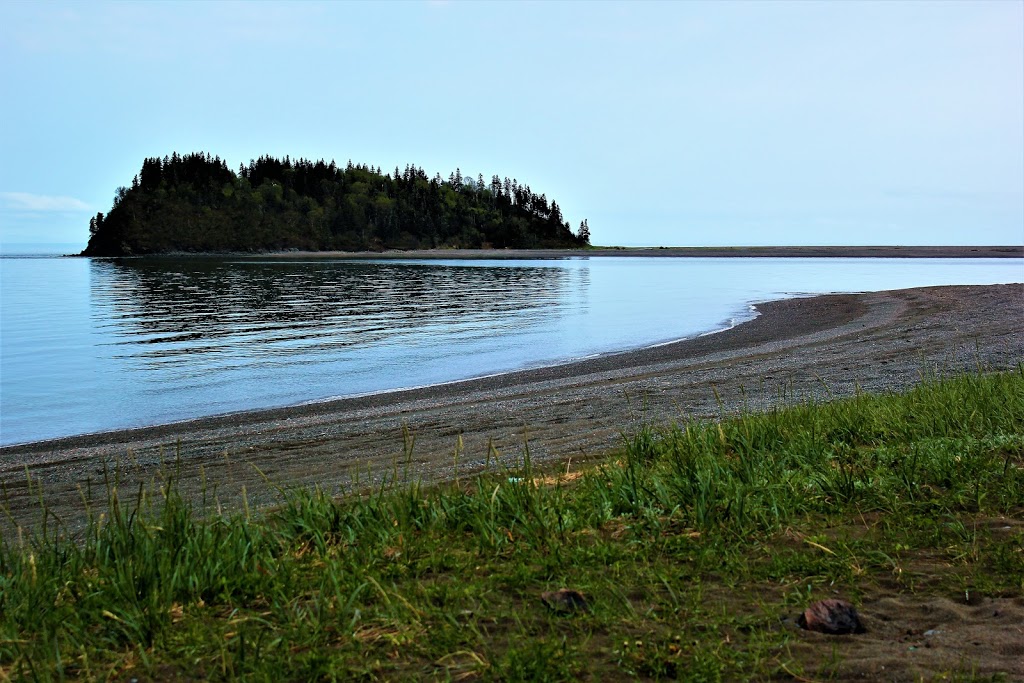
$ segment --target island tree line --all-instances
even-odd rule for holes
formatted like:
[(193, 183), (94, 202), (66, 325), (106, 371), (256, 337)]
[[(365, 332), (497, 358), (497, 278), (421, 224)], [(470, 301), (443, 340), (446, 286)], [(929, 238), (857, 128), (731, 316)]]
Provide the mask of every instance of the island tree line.
[(234, 172), (218, 157), (200, 153), (174, 155), (146, 159), (130, 187), (119, 187), (108, 215), (99, 213), (90, 220), (90, 237), (84, 256), (116, 256), (187, 252), (232, 252), (296, 250), (359, 250), (456, 248), (577, 248), (589, 245), (589, 227), (584, 219), (574, 234), (556, 202), (509, 177), (465, 178), (458, 169), (445, 180), (438, 174), (430, 178), (421, 167), (409, 166), (389, 174), (371, 166), (318, 161), (263, 156)]

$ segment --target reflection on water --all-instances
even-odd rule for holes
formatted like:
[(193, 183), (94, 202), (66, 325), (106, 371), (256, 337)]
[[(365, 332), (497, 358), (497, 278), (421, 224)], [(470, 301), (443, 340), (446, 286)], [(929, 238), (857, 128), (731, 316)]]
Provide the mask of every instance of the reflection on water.
[(354, 262), (230, 262), (207, 260), (93, 262), (90, 274), (93, 314), (97, 328), (109, 336), (111, 344), (128, 347), (114, 353), (139, 369), (180, 366), (197, 372), (208, 366), (312, 363), (345, 350), (378, 346), (455, 344), (499, 334), (505, 329), (533, 329), (565, 314), (564, 309), (572, 304), (568, 291), (586, 293), (586, 270), (549, 267), (498, 267), (426, 266), (421, 264)]

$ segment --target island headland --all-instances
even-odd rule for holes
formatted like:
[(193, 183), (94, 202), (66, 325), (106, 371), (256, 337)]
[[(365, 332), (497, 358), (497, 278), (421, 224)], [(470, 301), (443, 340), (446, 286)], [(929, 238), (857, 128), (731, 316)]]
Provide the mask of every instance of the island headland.
[(903, 245), (592, 247), (590, 228), (585, 218), (573, 232), (556, 201), (509, 177), (465, 177), (458, 168), (445, 180), (438, 173), (431, 177), (413, 164), (387, 173), (366, 164), (339, 166), (332, 162), (262, 156), (233, 172), (221, 158), (202, 153), (146, 158), (130, 185), (117, 188), (112, 208), (89, 219), (89, 243), (81, 255), (96, 257), (159, 256), (163, 255), (298, 258), (522, 259), (618, 256), (731, 257), (1024, 258), (1024, 245), (933, 246)]
[(385, 249), (478, 248), (580, 248), (589, 244), (589, 227), (585, 219), (574, 234), (556, 201), (509, 177), (464, 176), (458, 168), (445, 180), (438, 174), (429, 178), (422, 168), (409, 165), (389, 173), (366, 165), (339, 166), (332, 162), (262, 156), (233, 172), (221, 158), (201, 153), (146, 159), (129, 186), (118, 187), (110, 212), (91, 217), (85, 256), (123, 256), (179, 253), (303, 251), (380, 251)]

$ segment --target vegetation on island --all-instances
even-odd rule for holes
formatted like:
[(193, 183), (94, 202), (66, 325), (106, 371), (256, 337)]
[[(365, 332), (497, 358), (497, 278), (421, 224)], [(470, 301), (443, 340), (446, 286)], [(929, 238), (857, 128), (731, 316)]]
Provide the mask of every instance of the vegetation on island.
[[(601, 462), (540, 472), (532, 468), (528, 451), (512, 465), (429, 488), (403, 481), (398, 462), (391, 483), (335, 498), (323, 491), (282, 491), (278, 509), (221, 511), (215, 487), (199, 502), (181, 498), (172, 465), (152, 490), (119, 491), (115, 468), (105, 476), (109, 507), (91, 507), (86, 532), (69, 536), (51, 515), (41, 530), (5, 535), (0, 550), (0, 679), (65, 680), (613, 680), (631, 678), (690, 680), (827, 680), (872, 677), (844, 661), (873, 629), (898, 629), (900, 657), (880, 660), (892, 680), (1003, 680), (997, 673), (978, 674), (970, 655), (940, 660), (939, 669), (919, 669), (935, 620), (913, 633), (870, 614), (880, 595), (903, 606), (982, 595), (1005, 599), (1004, 607), (984, 610), (994, 635), (1024, 595), (1024, 371), (930, 380), (902, 395), (861, 395), (824, 404), (803, 403), (709, 423), (642, 429)], [(801, 631), (792, 618), (811, 602), (838, 595), (858, 604), (872, 596), (867, 635), (825, 636)], [(565, 587), (583, 597), (563, 604), (539, 596)]]
[(389, 173), (364, 165), (337, 166), (334, 162), (282, 159), (264, 156), (233, 172), (222, 159), (201, 153), (174, 155), (147, 159), (129, 187), (118, 187), (110, 212), (92, 217), (85, 256), (119, 256), (187, 252), (233, 252), (297, 250), (366, 250), (448, 248), (579, 248), (589, 245), (589, 227), (585, 219), (574, 234), (556, 202), (509, 177), (464, 177), (458, 169), (445, 180), (439, 174), (429, 178), (422, 168), (407, 166)]

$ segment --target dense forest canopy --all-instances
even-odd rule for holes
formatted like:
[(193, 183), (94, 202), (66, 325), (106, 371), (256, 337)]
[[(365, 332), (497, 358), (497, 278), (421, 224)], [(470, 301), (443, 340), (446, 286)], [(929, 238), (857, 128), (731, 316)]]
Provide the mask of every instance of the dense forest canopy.
[(438, 174), (431, 178), (420, 168), (409, 166), (389, 174), (365, 165), (336, 166), (334, 162), (282, 159), (264, 156), (233, 172), (221, 158), (199, 153), (146, 159), (131, 186), (118, 188), (111, 210), (90, 219), (90, 239), (83, 256), (116, 256), (187, 252), (231, 252), (296, 250), (365, 250), (447, 248), (569, 248), (589, 245), (589, 229), (585, 220), (573, 234), (557, 203), (510, 178), (463, 177), (458, 169), (445, 180)]

